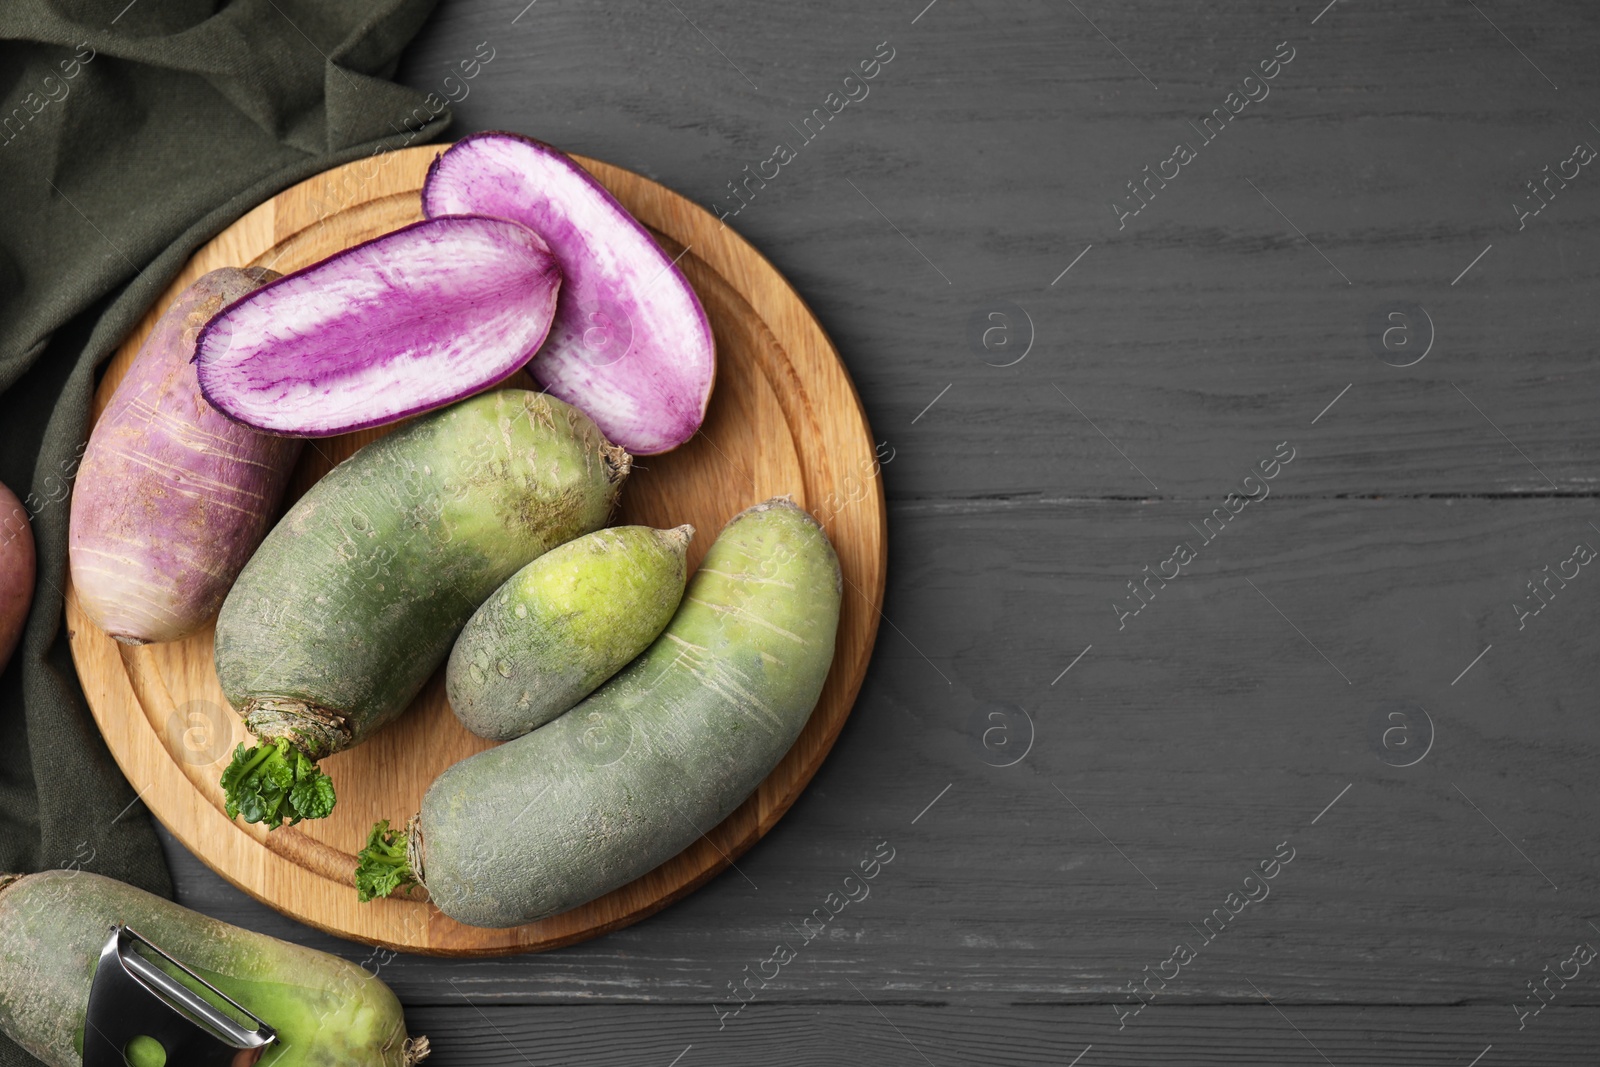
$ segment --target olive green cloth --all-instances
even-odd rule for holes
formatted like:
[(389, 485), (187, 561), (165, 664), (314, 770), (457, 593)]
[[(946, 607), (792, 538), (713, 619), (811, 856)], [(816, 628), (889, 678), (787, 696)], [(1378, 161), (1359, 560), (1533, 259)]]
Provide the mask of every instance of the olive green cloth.
[[(421, 28), (436, 0), (3, 0), (0, 4), (0, 478), (26, 502), (38, 551), (38, 580), (24, 638), (0, 682), (0, 871), (22, 872), (76, 865), (168, 895), (172, 885), (147, 814), (110, 756), (88, 712), (70, 657), (62, 617), (70, 488), (98, 368), (200, 245), (274, 193), (333, 165), (439, 136), (451, 120), (442, 100), (392, 83), (400, 52)], [(35, 1062), (0, 1038), (0, 1067)]]

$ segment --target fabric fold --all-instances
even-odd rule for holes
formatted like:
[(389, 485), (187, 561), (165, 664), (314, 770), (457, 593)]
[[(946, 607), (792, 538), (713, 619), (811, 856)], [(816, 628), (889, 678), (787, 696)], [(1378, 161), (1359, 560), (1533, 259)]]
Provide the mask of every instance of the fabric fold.
[[(89, 406), (100, 367), (201, 244), (273, 194), (332, 166), (439, 137), (450, 123), (449, 111), (430, 109), (421, 93), (391, 83), (402, 49), (423, 26), (436, 0), (381, 0), (360, 4), (305, 0), (242, 0), (224, 5), (193, 0), (8, 0), (0, 9), (0, 477), (24, 502), (36, 541), (39, 572), (27, 630), (0, 682), (0, 872), (77, 866), (170, 895), (171, 881), (137, 788), (123, 778), (92, 721), (72, 663), (63, 617), (69, 488), (87, 431)], [(0, 1067), (19, 1067), (37, 1062), (0, 1037)]]

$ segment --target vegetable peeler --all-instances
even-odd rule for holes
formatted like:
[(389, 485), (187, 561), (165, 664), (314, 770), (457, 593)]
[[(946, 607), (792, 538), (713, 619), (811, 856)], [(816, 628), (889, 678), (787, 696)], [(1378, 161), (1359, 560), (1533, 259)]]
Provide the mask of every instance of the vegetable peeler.
[[(250, 1067), (278, 1037), (270, 1026), (130, 928), (117, 923), (101, 951), (90, 992), (83, 1044), (82, 1067), (126, 1067), (125, 1047), (141, 1034), (158, 1042), (165, 1051), (165, 1062), (172, 1067)], [(145, 951), (173, 966), (255, 1025), (247, 1027), (162, 969)]]

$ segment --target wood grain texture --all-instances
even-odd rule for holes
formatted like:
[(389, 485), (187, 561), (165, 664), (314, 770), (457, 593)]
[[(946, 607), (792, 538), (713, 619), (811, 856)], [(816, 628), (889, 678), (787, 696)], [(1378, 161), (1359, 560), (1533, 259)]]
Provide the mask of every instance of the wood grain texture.
[[(690, 522), (702, 533), (691, 546), (689, 567), (696, 566), (720, 528), (742, 508), (785, 493), (824, 519), (850, 589), (841, 616), (835, 658), (817, 708), (793, 748), (744, 804), (685, 851), (635, 882), (560, 916), (506, 930), (485, 930), (458, 924), (421, 899), (391, 898), (360, 905), (352, 888), (356, 854), (378, 818), (402, 825), (438, 772), (491, 745), (467, 732), (452, 714), (437, 675), (402, 718), (366, 743), (323, 761), (340, 797), (331, 817), (273, 831), (227, 820), (218, 776), (234, 746), (250, 737), (227, 706), (214, 672), (211, 627), (182, 641), (132, 648), (117, 645), (87, 620), (68, 589), (67, 612), (73, 655), (94, 713), (114, 755), (153, 813), (229, 881), (314, 927), (370, 943), (450, 956), (550, 949), (632, 923), (686, 894), (729, 864), (774, 825), (819, 766), (846, 718), (870, 657), (884, 585), (884, 517), (881, 484), (873, 481), (848, 510), (834, 504), (873, 462), (874, 443), (851, 385), (821, 328), (769, 264), (711, 217), (658, 185), (597, 161), (580, 159), (677, 256), (712, 320), (718, 351), (718, 383), (703, 427), (691, 442), (669, 454), (642, 458), (625, 487), (619, 521), (664, 527)], [(286, 272), (420, 218), (417, 190), (437, 148), (425, 147), (344, 166), (287, 191), (253, 211), (200, 251), (115, 357), (96, 395), (97, 417), (157, 317), (192, 279), (223, 264), (262, 265)], [(292, 480), (291, 501), (343, 459), (389, 428), (311, 442)]]
[[(895, 451), (882, 476), (891, 516), (887, 623), (850, 723), (787, 818), (731, 869), (670, 910), (603, 938), (537, 957), (447, 962), (400, 955), (381, 968), (450, 1062), (520, 1064), (484, 1016), (536, 1064), (623, 1062), (680, 1066), (861, 1061), (925, 1065), (847, 984), (856, 983), (937, 1064), (1039, 1063), (1076, 1064), (1325, 1063), (1242, 979), (1251, 979), (1337, 1064), (1417, 1064), (1476, 1067), (1593, 1063), (1600, 1036), (1597, 983), (1585, 979), (1521, 1033), (1510, 1005), (1573, 941), (1594, 935), (1599, 593), (1576, 581), (1520, 632), (1510, 604), (1599, 517), (1600, 174), (1574, 181), (1520, 231), (1510, 203), (1600, 121), (1600, 8), (1579, 1), (1427, 0), (1402, 5), (1155, 0), (748, 4), (445, 0), (401, 67), (408, 85), (444, 93), (444, 76), (486, 40), (497, 52), (455, 108), (458, 130), (513, 128), (618, 162), (713, 208), (863, 59), (888, 40), (895, 60), (729, 222), (795, 283), (839, 347), (876, 431)], [(1111, 1005), (1274, 844), (1305, 846), (1262, 904), (1120, 1036)], [(711, 1006), (830, 890), (834, 870), (885, 837), (900, 851), (872, 890), (722, 1034)], [(1271, 490), (1122, 632), (1110, 604), (1285, 439), (1301, 450)], [(1284, 40), (1298, 52), (1270, 90), (1120, 232), (1109, 205)], [(364, 960), (368, 951), (289, 923), (175, 853), (183, 899), (209, 911)], [(1367, 315), (1393, 302), (1418, 303), (1433, 316), (1436, 346), (1414, 367), (1389, 367), (1371, 349)], [(1436, 746), (1411, 769), (1389, 766), (1374, 747), (1372, 718), (1404, 700), (1434, 715)], [(968, 322), (1005, 301), (1031, 316), (1035, 345), (1015, 366), (972, 344)], [(1038, 737), (1026, 760), (1006, 770), (982, 743), (991, 712), (1017, 704), (1033, 715)], [(1294, 626), (1351, 678), (1347, 686)]]
[[(1117, 992), (1156, 968), (1284, 840), (1297, 852), (1259, 906), (1249, 905), (1165, 994), (1166, 1002), (1236, 1003), (1250, 996), (1238, 972), (1298, 1003), (1509, 1004), (1556, 954), (1589, 937), (1600, 880), (1587, 830), (1600, 816), (1589, 773), (1600, 753), (1587, 672), (1600, 597), (1575, 583), (1519, 632), (1510, 604), (1529, 572), (1585, 526), (1580, 501), (1264, 501), (1121, 630), (1110, 605), (1126, 578), (1186, 528), (1190, 505), (1119, 502), (1013, 506), (1002, 526), (977, 506), (900, 507), (893, 518), (896, 584), (885, 610), (932, 660), (887, 631), (851, 722), (790, 818), (700, 893), (647, 922), (541, 961), (436, 962), (401, 955), (382, 973), (406, 999), (465, 989), (508, 1003), (729, 1002), (729, 988), (796, 931), (871, 844), (886, 840), (897, 851), (862, 903), (849, 905), (761, 997), (792, 1004), (835, 1000), (844, 979), (871, 970), (897, 997), (1000, 1010), (1013, 1003), (1123, 1002)], [(252, 927), (265, 915), (196, 889), (195, 903)], [(1600, 1004), (1597, 983), (1577, 985), (1566, 997)], [(1004, 657), (993, 654), (995, 632), (1013, 639)], [(1454, 686), (1451, 681), (1489, 644), (1492, 649)], [(1514, 561), (1528, 543), (1551, 550)]]
[[(1366, 1067), (1468, 1067), (1474, 1057), (1492, 1048), (1483, 1060), (1553, 1067), (1592, 1065), (1596, 1008), (1550, 1009), (1520, 1033), (1512, 1013), (1429, 1008), (1359, 1007), (1315, 1009), (1263, 1003), (1220, 1009), (1175, 1008), (1118, 1032), (1115, 1015), (1104, 1006), (1065, 1008), (1018, 1007), (999, 1012), (894, 1000), (864, 975), (855, 980), (860, 992), (841, 982), (838, 999), (818, 1006), (773, 1005), (746, 1025), (732, 1024), (720, 1032), (711, 1013), (681, 1008), (510, 1009), (483, 1002), (422, 1007), (408, 1012), (408, 1025), (431, 1036), (439, 1067), (518, 1064), (657, 1065), (700, 1063), (774, 1063), (792, 1067), (868, 1063), (890, 1067), (969, 1064), (1009, 1067), (1043, 1063), (1082, 1067), (1148, 1067), (1155, 1064), (1213, 1067), (1356, 1064)], [(463, 1012), (474, 1021), (469, 1027), (458, 1021)], [(454, 1038), (443, 1048), (438, 1034)]]

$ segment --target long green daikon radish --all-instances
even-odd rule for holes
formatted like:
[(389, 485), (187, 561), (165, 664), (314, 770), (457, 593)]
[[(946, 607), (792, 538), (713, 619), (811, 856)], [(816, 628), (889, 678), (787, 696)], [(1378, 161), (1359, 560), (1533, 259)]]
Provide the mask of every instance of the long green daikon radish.
[(363, 900), (420, 881), (440, 910), (461, 922), (484, 927), (508, 927), (550, 916), (589, 901), (644, 874), (691, 844), (743, 802), (795, 742), (818, 700), (834, 654), (842, 581), (835, 551), (815, 519), (784, 497), (748, 508), (728, 523), (704, 558), (668, 628), (640, 657), (575, 708), (527, 735), (457, 763), (434, 780), (405, 839), (382, 823), (374, 828), (356, 877)]
[[(0, 1030), (50, 1067), (80, 1067), (89, 992), (99, 955), (113, 923), (128, 926), (274, 1028), (279, 1037), (258, 1062), (262, 1067), (410, 1067), (428, 1054), (428, 1039), (407, 1037), (401, 1006), (387, 986), (362, 968), (333, 956), (229, 925), (110, 878), (78, 870), (55, 870), (26, 876), (0, 875)], [(148, 1038), (130, 1044), (131, 1067), (155, 1067), (164, 1060), (159, 1044)], [(176, 979), (214, 1001), (188, 977), (163, 965)]]
[(215, 663), (223, 691), (260, 743), (255, 749), (240, 746), (222, 779), (231, 814), (271, 825), (328, 814), (334, 803), (332, 784), (314, 762), (359, 743), (403, 711), (445, 658), (465, 621), (508, 576), (552, 547), (605, 525), (632, 460), (624, 450), (608, 442), (587, 415), (552, 397), (517, 388), (484, 393), (423, 417), (362, 448), (312, 487), (270, 533), (243, 571), (222, 607), (216, 630)]

